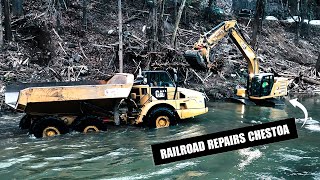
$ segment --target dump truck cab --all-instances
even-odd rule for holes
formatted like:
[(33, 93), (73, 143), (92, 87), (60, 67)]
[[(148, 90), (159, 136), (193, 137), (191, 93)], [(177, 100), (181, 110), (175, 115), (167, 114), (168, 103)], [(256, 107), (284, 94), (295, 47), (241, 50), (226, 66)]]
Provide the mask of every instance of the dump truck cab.
[(137, 76), (136, 80), (131, 92), (131, 97), (134, 97), (136, 104), (141, 107), (141, 111), (138, 118), (136, 120), (136, 124), (143, 122), (149, 126), (158, 128), (176, 124), (178, 120), (189, 118), (208, 112), (208, 108), (206, 106), (206, 97), (203, 93), (196, 91), (184, 88), (177, 87), (177, 84), (167, 71), (144, 71)]

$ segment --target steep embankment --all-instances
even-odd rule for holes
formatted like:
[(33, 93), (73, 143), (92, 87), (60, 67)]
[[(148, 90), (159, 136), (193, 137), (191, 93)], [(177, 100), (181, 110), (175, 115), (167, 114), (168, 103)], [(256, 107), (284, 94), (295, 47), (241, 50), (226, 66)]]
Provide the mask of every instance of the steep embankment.
[[(0, 106), (4, 105), (3, 96), (5, 83), (12, 82), (69, 81), (91, 79), (102, 79), (117, 71), (118, 61), (117, 57), (118, 35), (117, 24), (118, 26), (117, 6), (116, 1), (98, 0), (87, 4), (87, 21), (83, 22), (83, 9), (79, 1), (73, 1), (67, 6), (55, 6), (46, 2), (25, 1), (25, 16), (12, 18), (13, 41), (6, 45), (0, 55)], [(143, 68), (150, 64), (154, 68), (166, 69), (170, 66), (179, 67), (181, 80), (185, 86), (204, 90), (217, 98), (231, 96), (236, 85), (246, 85), (246, 64), (236, 47), (225, 39), (214, 48), (215, 69), (214, 73), (201, 72), (190, 69), (182, 57), (182, 52), (192, 47), (193, 43), (197, 41), (201, 32), (206, 32), (216, 25), (221, 19), (213, 23), (204, 20), (197, 7), (186, 7), (186, 12), (182, 19), (178, 33), (177, 46), (176, 50), (169, 46), (173, 27), (172, 8), (168, 7), (163, 18), (167, 20), (164, 24), (165, 37), (158, 45), (158, 51), (148, 51), (148, 46), (150, 42), (147, 37), (148, 29), (143, 26), (150, 24), (150, 16), (145, 1), (139, 0), (135, 1), (127, 1), (123, 8), (124, 12), (124, 67), (126, 72), (135, 72), (138, 66)], [(304, 76), (310, 76), (313, 71), (320, 43), (319, 29), (311, 29), (309, 38), (301, 38), (299, 43), (294, 43), (294, 24), (288, 24), (277, 22), (264, 23), (262, 32), (259, 36), (258, 53), (264, 59), (261, 65), (264, 72), (272, 69), (280, 74), (298, 75), (300, 71)], [(249, 36), (251, 31), (247, 20), (240, 20), (240, 26)], [(305, 85), (298, 79), (294, 82), (301, 85), (294, 86), (296, 89), (307, 88), (316, 88), (310, 85)]]

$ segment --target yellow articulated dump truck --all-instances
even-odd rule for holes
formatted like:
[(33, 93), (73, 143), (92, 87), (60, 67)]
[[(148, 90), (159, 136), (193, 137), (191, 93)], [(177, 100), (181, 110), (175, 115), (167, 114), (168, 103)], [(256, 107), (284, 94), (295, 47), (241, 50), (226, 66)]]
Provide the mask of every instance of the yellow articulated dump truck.
[(26, 114), (20, 121), (19, 125), (21, 129), (29, 129), (29, 133), (38, 138), (68, 133), (69, 131), (73, 130), (86, 133), (102, 131), (106, 130), (106, 124), (143, 124), (152, 128), (161, 128), (176, 124), (179, 120), (193, 117), (208, 112), (206, 105), (206, 96), (200, 92), (188, 89), (178, 87), (167, 71), (142, 71), (135, 80), (133, 74), (123, 73), (117, 73), (109, 79), (89, 82), (38, 83), (20, 84), (11, 85), (6, 87), (5, 98), (6, 104), (17, 110)]

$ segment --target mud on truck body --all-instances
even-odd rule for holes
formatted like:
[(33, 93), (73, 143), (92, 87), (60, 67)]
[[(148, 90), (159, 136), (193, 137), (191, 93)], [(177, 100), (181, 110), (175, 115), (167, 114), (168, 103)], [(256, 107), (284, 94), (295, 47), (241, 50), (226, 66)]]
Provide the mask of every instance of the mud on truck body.
[(18, 111), (27, 113), (20, 121), (19, 125), (21, 129), (29, 129), (29, 133), (38, 138), (42, 137), (58, 135), (67, 133), (72, 130), (86, 133), (102, 131), (106, 130), (106, 124), (113, 124), (117, 125), (124, 124), (142, 124), (152, 128), (161, 128), (176, 124), (179, 120), (189, 118), (206, 113), (208, 109), (206, 106), (206, 98), (204, 94), (200, 92), (184, 88), (177, 87), (167, 71), (142, 71), (134, 81), (134, 74), (122, 73), (118, 73), (109, 79), (96, 81), (83, 82), (39, 83), (20, 84), (12, 85), (6, 87), (5, 99), (7, 104)]

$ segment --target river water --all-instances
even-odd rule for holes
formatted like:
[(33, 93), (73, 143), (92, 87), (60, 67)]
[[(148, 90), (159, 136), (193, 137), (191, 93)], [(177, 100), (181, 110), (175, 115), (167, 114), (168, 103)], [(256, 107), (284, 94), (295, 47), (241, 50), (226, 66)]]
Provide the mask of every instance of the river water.
[(309, 120), (305, 126), (301, 128), (302, 122), (297, 120), (298, 137), (297, 139), (280, 142), (192, 159), (158, 166), (154, 165), (152, 157), (151, 144), (191, 137), (257, 124), (279, 120), (291, 117), (298, 118), (303, 118), (304, 116), (301, 110), (293, 107), (286, 101), (286, 106), (282, 109), (266, 107), (248, 106), (224, 102), (209, 102), (209, 113), (168, 128), (150, 130), (150, 129), (131, 126), (110, 127), (108, 132), (86, 135), (78, 133), (73, 133), (61, 136), (39, 139), (27, 136), (27, 132), (19, 129), (18, 124), (21, 114), (6, 114), (0, 116), (0, 179), (42, 179), (51, 178), (68, 179), (72, 178), (93, 179), (222, 179), (320, 179), (320, 97), (300, 97), (299, 101), (304, 104), (313, 120)]

